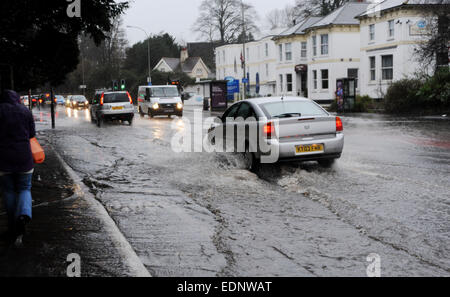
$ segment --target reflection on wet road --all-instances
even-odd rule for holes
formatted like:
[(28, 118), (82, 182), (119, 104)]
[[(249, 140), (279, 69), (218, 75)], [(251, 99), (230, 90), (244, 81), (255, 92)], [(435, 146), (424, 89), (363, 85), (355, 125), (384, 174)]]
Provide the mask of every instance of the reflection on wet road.
[[(383, 276), (411, 276), (450, 275), (450, 120), (397, 118), (377, 115), (344, 116), (346, 143), (343, 157), (330, 169), (320, 168), (316, 163), (269, 165), (259, 177), (243, 169), (243, 161), (237, 155), (198, 153), (174, 153), (170, 147), (171, 137), (178, 131), (170, 129), (172, 121), (166, 118), (145, 119), (135, 118), (134, 127), (111, 122), (100, 129), (90, 123), (89, 113), (84, 110), (66, 110), (58, 109), (57, 127), (53, 138), (54, 144), (69, 164), (79, 173), (95, 195), (105, 206), (151, 273), (159, 276), (366, 276), (366, 256), (374, 252), (381, 256)], [(49, 113), (34, 111), (38, 129), (47, 129), (50, 121)], [(185, 128), (179, 119), (174, 119), (179, 130)], [(185, 116), (192, 119), (194, 112), (187, 110)]]

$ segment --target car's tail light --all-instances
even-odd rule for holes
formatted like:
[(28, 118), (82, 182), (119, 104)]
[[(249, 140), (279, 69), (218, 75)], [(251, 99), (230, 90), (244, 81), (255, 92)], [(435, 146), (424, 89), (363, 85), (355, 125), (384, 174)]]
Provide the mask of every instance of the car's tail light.
[(130, 94), (129, 93), (128, 91), (127, 93), (129, 100), (130, 104), (133, 104), (133, 101)]
[(336, 131), (338, 132), (342, 132), (344, 130), (342, 121), (340, 117), (336, 117)]
[(100, 106), (103, 106), (104, 102), (104, 93), (102, 93), (100, 100)]
[(271, 138), (275, 133), (275, 127), (273, 123), (272, 122), (268, 122), (270, 123), (265, 124), (263, 128), (263, 135), (267, 138)]

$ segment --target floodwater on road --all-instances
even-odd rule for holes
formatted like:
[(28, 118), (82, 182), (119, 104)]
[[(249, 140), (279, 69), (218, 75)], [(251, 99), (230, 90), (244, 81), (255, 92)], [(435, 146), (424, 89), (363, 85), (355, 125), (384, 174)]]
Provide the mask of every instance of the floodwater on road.
[[(212, 153), (174, 153), (171, 147), (172, 136), (185, 126), (180, 119), (157, 118), (152, 119), (136, 117), (133, 126), (110, 123), (100, 129), (91, 124), (88, 111), (59, 108), (57, 118), (57, 130), (49, 133), (57, 150), (103, 204), (150, 272), (156, 276), (366, 276), (367, 256), (373, 253), (380, 255), (383, 276), (450, 276), (450, 121), (443, 119), (389, 117), (380, 115), (351, 115), (343, 117), (346, 141), (343, 157), (331, 168), (321, 168), (315, 162), (266, 166), (258, 176), (244, 169), (240, 155)], [(38, 129), (49, 129), (49, 112), (34, 111)], [(187, 110), (184, 117), (193, 119), (194, 110)]]

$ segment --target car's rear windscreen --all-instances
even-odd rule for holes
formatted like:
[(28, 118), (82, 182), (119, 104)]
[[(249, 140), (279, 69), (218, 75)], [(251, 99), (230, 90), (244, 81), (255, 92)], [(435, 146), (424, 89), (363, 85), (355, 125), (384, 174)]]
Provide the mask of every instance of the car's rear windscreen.
[(129, 102), (129, 99), (127, 94), (125, 93), (114, 93), (112, 94), (105, 94), (104, 97), (104, 103), (122, 103)]
[(269, 103), (263, 104), (263, 108), (266, 112), (271, 118), (279, 116), (285, 114), (299, 114), (302, 116), (325, 116), (328, 114), (324, 110), (313, 102), (303, 101), (287, 101), (283, 102), (279, 102)]

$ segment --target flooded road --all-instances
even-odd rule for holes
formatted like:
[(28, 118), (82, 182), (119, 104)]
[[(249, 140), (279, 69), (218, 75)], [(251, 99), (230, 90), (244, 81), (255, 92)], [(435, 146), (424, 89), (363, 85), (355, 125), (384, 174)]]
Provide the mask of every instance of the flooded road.
[[(57, 129), (49, 134), (56, 148), (67, 162), (84, 180), (96, 197), (106, 208), (149, 271), (156, 276), (366, 276), (367, 256), (373, 253), (380, 255), (382, 276), (450, 276), (450, 121), (438, 118), (398, 118), (374, 115), (343, 116), (346, 141), (343, 157), (330, 169), (321, 168), (315, 162), (269, 166), (258, 176), (244, 169), (243, 160), (237, 155), (211, 153), (174, 153), (171, 147), (172, 136), (184, 128), (182, 120), (162, 118), (140, 119), (137, 115), (133, 126), (111, 123), (100, 129), (90, 123), (89, 113), (83, 110), (74, 111), (59, 108), (57, 118)], [(48, 129), (50, 119), (47, 112), (34, 111), (39, 131)], [(185, 113), (186, 118), (193, 119), (194, 111), (190, 108)], [(172, 120), (178, 129), (171, 129)]]

